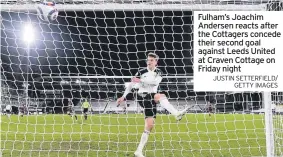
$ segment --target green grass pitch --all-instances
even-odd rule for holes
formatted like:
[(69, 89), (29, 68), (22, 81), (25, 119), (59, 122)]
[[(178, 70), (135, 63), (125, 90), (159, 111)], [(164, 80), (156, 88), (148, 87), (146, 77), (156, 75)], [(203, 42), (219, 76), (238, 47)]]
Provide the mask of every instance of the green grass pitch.
[[(21, 117), (13, 114), (9, 120), (6, 116), (1, 116), (1, 148), (3, 157), (9, 156), (22, 157), (26, 156), (37, 157), (58, 157), (72, 157), (79, 156), (84, 157), (88, 156), (93, 157), (124, 157), (128, 156), (133, 157), (133, 153), (136, 149), (143, 131), (144, 125), (144, 120), (143, 115), (139, 114), (115, 115), (116, 114), (89, 115), (88, 120), (84, 121), (82, 115), (78, 115), (79, 120), (75, 121), (69, 115), (33, 115)], [(173, 116), (163, 115), (158, 114), (156, 121), (156, 126), (150, 135), (149, 140), (144, 150), (145, 157), (190, 157), (203, 156), (207, 157), (216, 156), (216, 157), (223, 156), (227, 157), (234, 156), (265, 156), (264, 115), (234, 114), (215, 114), (210, 117), (206, 114), (187, 114), (180, 122), (176, 122)]]

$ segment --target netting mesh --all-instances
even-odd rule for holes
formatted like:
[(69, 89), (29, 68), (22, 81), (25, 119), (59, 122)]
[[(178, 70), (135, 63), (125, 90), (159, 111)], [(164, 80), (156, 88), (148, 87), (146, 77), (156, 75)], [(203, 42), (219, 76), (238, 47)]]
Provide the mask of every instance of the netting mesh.
[[(93, 7), (89, 4), (59, 4), (60, 10), (58, 19), (51, 23), (41, 21), (35, 12), (24, 7), (32, 8), (35, 4), (4, 4), (1, 13), (1, 99), (2, 113), (6, 113), (5, 107), (11, 105), (13, 114), (9, 116), (1, 116), (1, 150), (3, 156), (118, 156), (131, 156), (136, 149), (144, 126), (143, 110), (136, 101), (134, 91), (128, 95), (127, 101), (122, 107), (118, 108), (115, 102), (118, 97), (122, 95), (125, 85), (139, 68), (146, 66), (147, 52), (153, 52), (159, 55), (160, 59), (158, 65), (165, 75), (158, 91), (167, 95), (171, 103), (179, 110), (189, 106), (188, 114), (178, 123), (162, 107), (158, 106), (158, 113), (154, 130), (151, 134), (144, 152), (144, 156), (166, 156), (170, 157), (193, 156), (266, 156), (264, 118), (262, 110), (263, 106), (262, 93), (201, 92), (193, 92), (192, 66), (193, 50), (193, 10), (266, 10), (266, 4), (262, 1), (253, 1), (237, 4), (233, 0), (232, 5), (222, 2), (216, 1), (209, 4), (202, 2), (195, 3), (186, 1), (181, 4), (158, 5), (150, 3), (129, 4), (125, 2), (117, 4), (108, 4), (100, 2)], [(277, 155), (282, 155), (282, 116), (279, 111), (274, 117), (276, 142), (275, 146)], [(83, 119), (81, 104), (86, 97), (90, 103), (92, 108), (87, 121)], [(70, 98), (78, 120), (67, 114)], [(282, 93), (273, 96), (282, 103)], [(32, 26), (32, 32), (24, 31), (27, 24)], [(30, 38), (33, 33), (34, 41), (26, 42), (25, 38)], [(21, 11), (14, 9), (23, 7)], [(117, 8), (109, 9), (113, 5)]]

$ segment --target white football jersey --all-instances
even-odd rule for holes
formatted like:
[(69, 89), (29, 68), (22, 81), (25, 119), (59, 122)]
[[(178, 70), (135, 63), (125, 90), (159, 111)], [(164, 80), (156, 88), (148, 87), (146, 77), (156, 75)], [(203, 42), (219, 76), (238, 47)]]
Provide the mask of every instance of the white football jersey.
[(150, 68), (142, 68), (144, 69), (140, 69), (135, 75), (135, 77), (140, 78), (141, 82), (139, 83), (132, 83), (128, 85), (126, 90), (125, 91), (123, 97), (127, 97), (126, 96), (130, 91), (133, 88), (138, 89), (138, 93), (157, 93), (159, 85), (162, 80), (162, 72), (160, 69), (156, 68), (153, 70), (148, 69)]
[(162, 80), (162, 71), (160, 69), (156, 68), (155, 69), (151, 71), (149, 68), (145, 68), (138, 71), (135, 76), (139, 78), (141, 80), (139, 88), (138, 93), (157, 93), (159, 85)]

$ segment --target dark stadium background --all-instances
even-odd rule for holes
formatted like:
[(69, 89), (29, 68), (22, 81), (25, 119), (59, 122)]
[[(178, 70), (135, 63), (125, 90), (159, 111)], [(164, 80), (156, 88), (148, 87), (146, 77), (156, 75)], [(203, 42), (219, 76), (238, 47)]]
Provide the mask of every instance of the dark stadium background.
[[(38, 23), (40, 21), (34, 12), (29, 13), (5, 12), (1, 12), (2, 17), (1, 30), (1, 41), (2, 79), (5, 85), (9, 87), (10, 93), (16, 95), (25, 91), (22, 85), (26, 78), (27, 64), (27, 44), (22, 41), (23, 27), (26, 21), (31, 21), (35, 29), (36, 40), (30, 45), (29, 62), (29, 90), (29, 96), (35, 98), (46, 101), (47, 105), (56, 106), (66, 105), (67, 97), (76, 97), (75, 102), (82, 98), (86, 97), (94, 99), (101, 99), (114, 98), (120, 96), (124, 90), (122, 86), (114, 83), (130, 81), (126, 79), (89, 79), (85, 78), (80, 80), (95, 83), (83, 85), (76, 83), (76, 79), (64, 79), (73, 83), (66, 85), (60, 84), (61, 78), (52, 78), (55, 76), (92, 76), (96, 75), (119, 76), (130, 76), (134, 75), (138, 68), (146, 66), (146, 54), (149, 52), (155, 52), (160, 56), (159, 67), (167, 76), (193, 76), (192, 64), (193, 46), (193, 20), (192, 12), (174, 11), (122, 11), (80, 12), (65, 12), (61, 11), (57, 21), (50, 23)], [(165, 79), (160, 89), (170, 97), (185, 100), (189, 99), (202, 100), (206, 100), (222, 104), (221, 110), (225, 107), (231, 110), (236, 109), (241, 110), (245, 105), (242, 100), (248, 95), (249, 101), (253, 101), (253, 106), (259, 106), (259, 94), (253, 94), (249, 93), (241, 94), (228, 94), (208, 92), (192, 92), (193, 86), (185, 83), (191, 81), (191, 79), (174, 79)], [(44, 92), (43, 89), (49, 89), (63, 92), (57, 95), (53, 93)], [(108, 85), (103, 85), (103, 82), (108, 82)]]

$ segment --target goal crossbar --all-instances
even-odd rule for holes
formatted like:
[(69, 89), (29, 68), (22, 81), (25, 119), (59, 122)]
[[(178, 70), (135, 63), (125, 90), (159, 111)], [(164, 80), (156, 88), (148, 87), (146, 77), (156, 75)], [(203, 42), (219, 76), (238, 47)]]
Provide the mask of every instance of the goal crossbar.
[[(111, 1), (103, 0), (91, 0), (93, 1), (86, 0), (80, 1), (82, 0), (73, 0), (69, 2), (65, 0), (64, 3), (60, 1), (56, 4), (56, 8), (60, 11), (77, 11), (81, 10), (88, 11), (105, 11), (109, 10), (122, 11), (134, 10), (139, 11), (149, 11), (156, 10), (154, 11), (163, 10), (178, 10), (189, 11), (193, 10), (198, 11), (212, 10), (217, 11), (222, 10), (231, 11), (236, 10), (247, 11), (251, 10), (256, 11), (265, 10), (266, 6), (268, 2), (267, 0), (242, 0), (238, 1), (224, 0), (217, 0), (213, 1), (209, 0), (173, 0), (163, 1), (159, 0), (155, 1), (133, 1), (135, 0), (127, 1), (119, 1), (115, 0)], [(36, 11), (36, 7), (33, 7), (41, 2), (39, 0), (29, 1), (23, 1), (1, 0), (1, 11)]]

